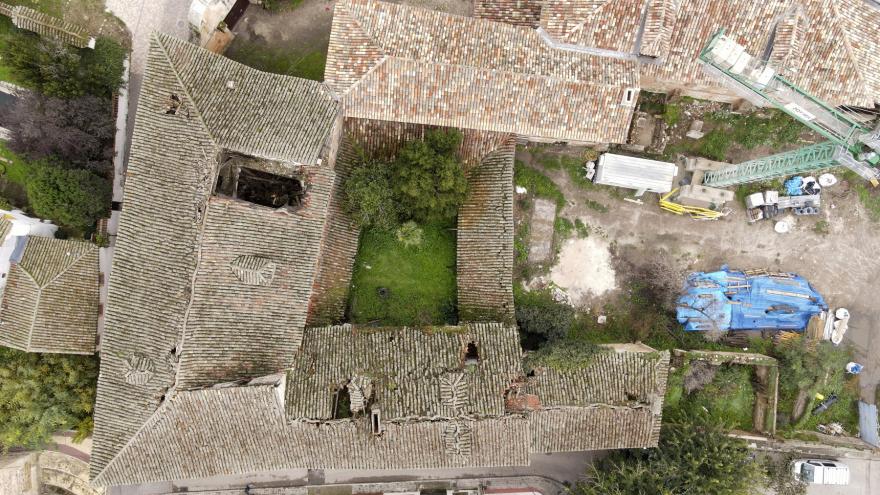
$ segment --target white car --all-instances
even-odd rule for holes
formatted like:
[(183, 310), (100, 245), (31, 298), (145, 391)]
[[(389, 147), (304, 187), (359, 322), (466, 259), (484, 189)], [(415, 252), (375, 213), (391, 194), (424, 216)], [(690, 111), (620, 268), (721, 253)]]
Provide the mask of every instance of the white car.
[(821, 459), (798, 459), (793, 462), (792, 467), (792, 472), (794, 476), (809, 484), (828, 485), (848, 485), (850, 478), (849, 466), (836, 461)]

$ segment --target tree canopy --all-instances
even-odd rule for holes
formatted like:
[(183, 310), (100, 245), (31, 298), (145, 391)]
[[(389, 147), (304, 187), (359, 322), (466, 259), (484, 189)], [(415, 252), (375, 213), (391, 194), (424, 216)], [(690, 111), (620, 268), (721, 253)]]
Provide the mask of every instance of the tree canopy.
[(109, 173), (112, 167), (115, 127), (110, 106), (106, 101), (94, 96), (87, 96), (70, 99), (48, 98), (31, 92), (26, 96), (19, 98), (6, 120), (6, 126), (10, 129), (11, 139), (8, 145), (11, 150), (31, 160), (55, 158), (65, 167), (87, 169), (103, 174)]
[(399, 152), (393, 167), (392, 182), (395, 194), (405, 213), (418, 222), (423, 222), (452, 219), (457, 215), (458, 208), (467, 196), (468, 184), (456, 152), (462, 140), (462, 133), (455, 129), (437, 129), (426, 132), (424, 140), (415, 140), (405, 143)]
[(399, 220), (399, 208), (394, 198), (390, 180), (390, 165), (369, 158), (361, 152), (361, 160), (351, 171), (344, 184), (343, 207), (360, 227), (368, 227), (386, 231), (390, 231), (397, 227)]
[(727, 436), (722, 430), (714, 426), (684, 422), (673, 424), (664, 424), (658, 448), (615, 452), (595, 466), (587, 480), (578, 483), (572, 491), (577, 495), (669, 495), (685, 493), (695, 495), (735, 495), (753, 493), (766, 484), (763, 464), (754, 460), (744, 441)]
[(83, 230), (93, 225), (99, 218), (108, 213), (111, 196), (111, 188), (108, 182), (86, 170), (70, 170), (43, 163), (35, 165), (35, 169), (27, 184), (28, 199), (33, 210), (39, 217), (52, 219), (63, 226)]
[(120, 85), (123, 71), (124, 48), (112, 40), (105, 38), (98, 38), (94, 49), (85, 48), (77, 49), (51, 38), (42, 38), (34, 34), (20, 31), (18, 36), (11, 36), (0, 49), (0, 56), (17, 77), (27, 85), (48, 96), (63, 98), (73, 98), (89, 95), (104, 98), (110, 98)]
[(98, 359), (93, 356), (72, 356), (68, 355), (27, 353), (11, 349), (0, 347), (0, 449), (5, 450), (14, 447), (37, 448), (49, 440), (54, 432), (73, 429), (77, 431), (77, 439), (82, 439), (92, 432), (92, 412), (98, 373)]

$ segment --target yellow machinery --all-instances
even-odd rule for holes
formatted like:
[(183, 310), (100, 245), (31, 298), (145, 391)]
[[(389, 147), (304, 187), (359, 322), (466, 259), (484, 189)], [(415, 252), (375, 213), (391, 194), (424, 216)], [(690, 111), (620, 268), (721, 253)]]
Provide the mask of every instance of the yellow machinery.
[(660, 198), (659, 205), (661, 209), (680, 215), (689, 214), (692, 218), (700, 220), (715, 220), (726, 215), (726, 212), (712, 210), (706, 208), (682, 205), (674, 202), (670, 199), (680, 190), (676, 188), (671, 191)]

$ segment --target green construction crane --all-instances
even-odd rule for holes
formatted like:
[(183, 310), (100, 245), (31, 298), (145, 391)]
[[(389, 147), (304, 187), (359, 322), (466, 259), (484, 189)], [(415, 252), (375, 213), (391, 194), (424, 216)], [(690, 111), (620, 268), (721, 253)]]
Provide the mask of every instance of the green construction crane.
[(699, 60), (707, 71), (739, 95), (758, 106), (764, 106), (768, 103), (826, 137), (828, 141), (796, 150), (748, 161), (705, 173), (702, 184), (709, 186), (723, 187), (838, 166), (849, 168), (876, 186), (880, 173), (875, 167), (880, 161), (880, 126), (872, 130), (860, 121), (822, 101), (783, 77), (768, 63), (745, 52), (745, 48), (729, 37), (722, 30), (714, 35), (700, 54)]

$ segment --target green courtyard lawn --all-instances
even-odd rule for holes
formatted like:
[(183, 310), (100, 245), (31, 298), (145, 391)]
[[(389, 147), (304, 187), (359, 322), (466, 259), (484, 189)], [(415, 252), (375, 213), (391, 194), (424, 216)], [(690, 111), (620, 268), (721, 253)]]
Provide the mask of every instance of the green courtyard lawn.
[[(362, 234), (358, 253), (355, 263), (349, 307), (349, 318), (352, 323), (388, 325), (429, 325), (449, 323), (456, 323), (456, 242), (455, 233), (451, 225), (428, 224), (423, 226), (423, 243), (420, 247), (407, 248), (398, 241), (394, 232), (366, 231)], [(380, 289), (387, 289), (387, 293), (380, 294)]]

